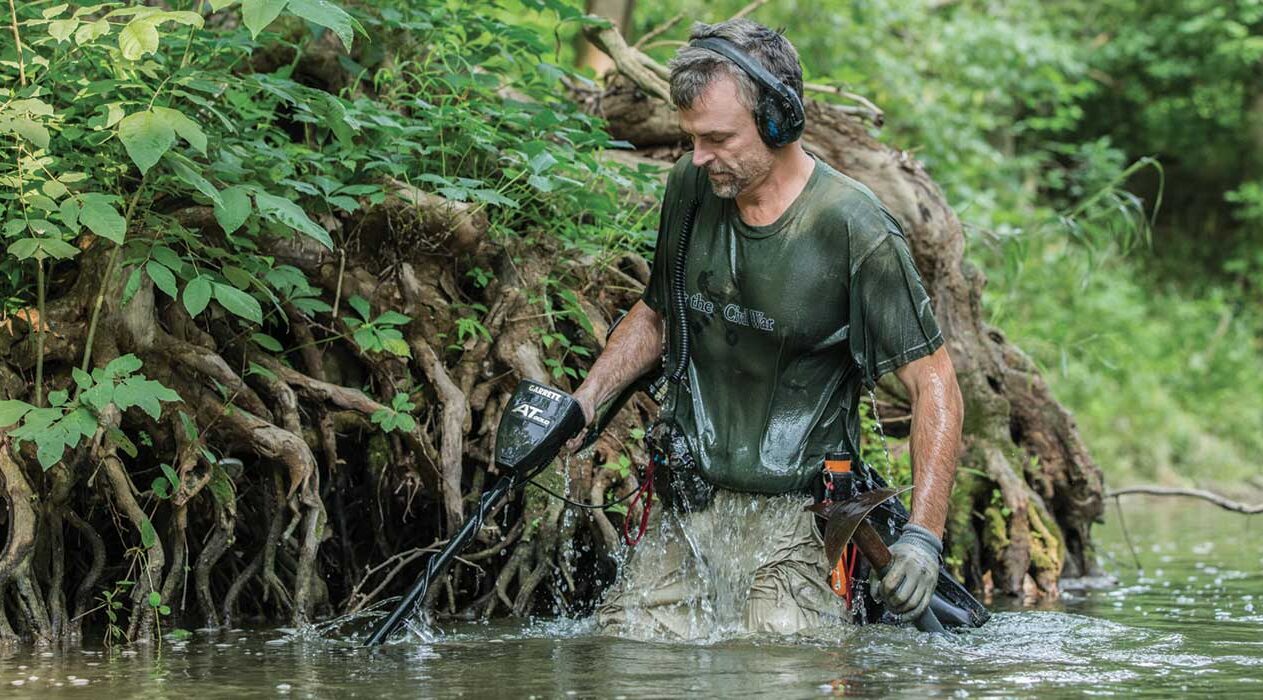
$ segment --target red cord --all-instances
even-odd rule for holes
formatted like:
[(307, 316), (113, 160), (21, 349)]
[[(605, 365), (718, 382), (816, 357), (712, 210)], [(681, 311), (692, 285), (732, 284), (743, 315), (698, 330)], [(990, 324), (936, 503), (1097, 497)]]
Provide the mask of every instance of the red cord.
[[(651, 456), (646, 467), (643, 482), (637, 487), (637, 492), (628, 505), (628, 511), (623, 523), (623, 536), (626, 544), (634, 547), (640, 542), (647, 530), (653, 497), (653, 476), (655, 464)], [(643, 500), (640, 520), (634, 539), (630, 533), (631, 513), (633, 508)]]

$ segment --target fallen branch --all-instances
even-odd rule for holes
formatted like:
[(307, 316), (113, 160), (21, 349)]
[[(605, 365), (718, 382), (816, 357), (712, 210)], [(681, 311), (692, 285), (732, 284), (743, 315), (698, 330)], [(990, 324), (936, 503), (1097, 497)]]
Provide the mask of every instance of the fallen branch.
[(1159, 496), (1174, 496), (1195, 498), (1207, 501), (1227, 510), (1245, 514), (1252, 514), (1263, 513), (1263, 504), (1247, 505), (1206, 490), (1153, 486), (1136, 486), (1115, 490), (1107, 493), (1107, 497), (1114, 498), (1131, 494), (1141, 494)]

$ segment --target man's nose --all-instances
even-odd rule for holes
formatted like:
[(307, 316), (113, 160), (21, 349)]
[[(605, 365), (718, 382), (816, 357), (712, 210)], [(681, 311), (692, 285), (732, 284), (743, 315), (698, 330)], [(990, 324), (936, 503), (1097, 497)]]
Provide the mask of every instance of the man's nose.
[(693, 165), (700, 168), (705, 166), (714, 159), (713, 153), (709, 152), (703, 148), (695, 145), (693, 150), (692, 161)]

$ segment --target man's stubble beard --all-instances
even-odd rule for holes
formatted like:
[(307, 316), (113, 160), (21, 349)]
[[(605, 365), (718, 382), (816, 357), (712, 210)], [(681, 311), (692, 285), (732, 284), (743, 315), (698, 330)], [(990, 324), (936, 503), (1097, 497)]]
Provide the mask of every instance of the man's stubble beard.
[[(736, 162), (731, 170), (725, 170), (715, 174), (707, 167), (707, 173), (715, 195), (724, 199), (732, 199), (736, 197), (754, 182), (762, 178), (770, 171), (773, 160), (772, 154), (757, 154), (748, 159)], [(716, 174), (721, 175), (723, 179), (716, 181)]]

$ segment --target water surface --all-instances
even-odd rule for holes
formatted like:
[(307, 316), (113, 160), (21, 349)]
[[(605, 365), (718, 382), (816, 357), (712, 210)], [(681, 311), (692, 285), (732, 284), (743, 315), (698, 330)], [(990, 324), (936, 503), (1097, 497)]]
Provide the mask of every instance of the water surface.
[(91, 646), (59, 653), (0, 648), (0, 694), (7, 696), (212, 699), (234, 697), (584, 697), (757, 696), (800, 697), (910, 695), (970, 697), (1215, 694), (1263, 698), (1263, 523), (1196, 503), (1138, 499), (1124, 504), (1128, 529), (1142, 567), (1137, 569), (1112, 506), (1109, 525), (1097, 529), (1103, 563), (1121, 582), (1111, 589), (1068, 592), (1061, 601), (1035, 609), (999, 611), (985, 628), (939, 639), (888, 626), (848, 629), (829, 642), (746, 637), (701, 644), (643, 642), (596, 636), (586, 621), (558, 620), (449, 625), (374, 652), (360, 649), (350, 637), (302, 635), (282, 630), (236, 630), (165, 642), (160, 654), (150, 651), (103, 652)]

